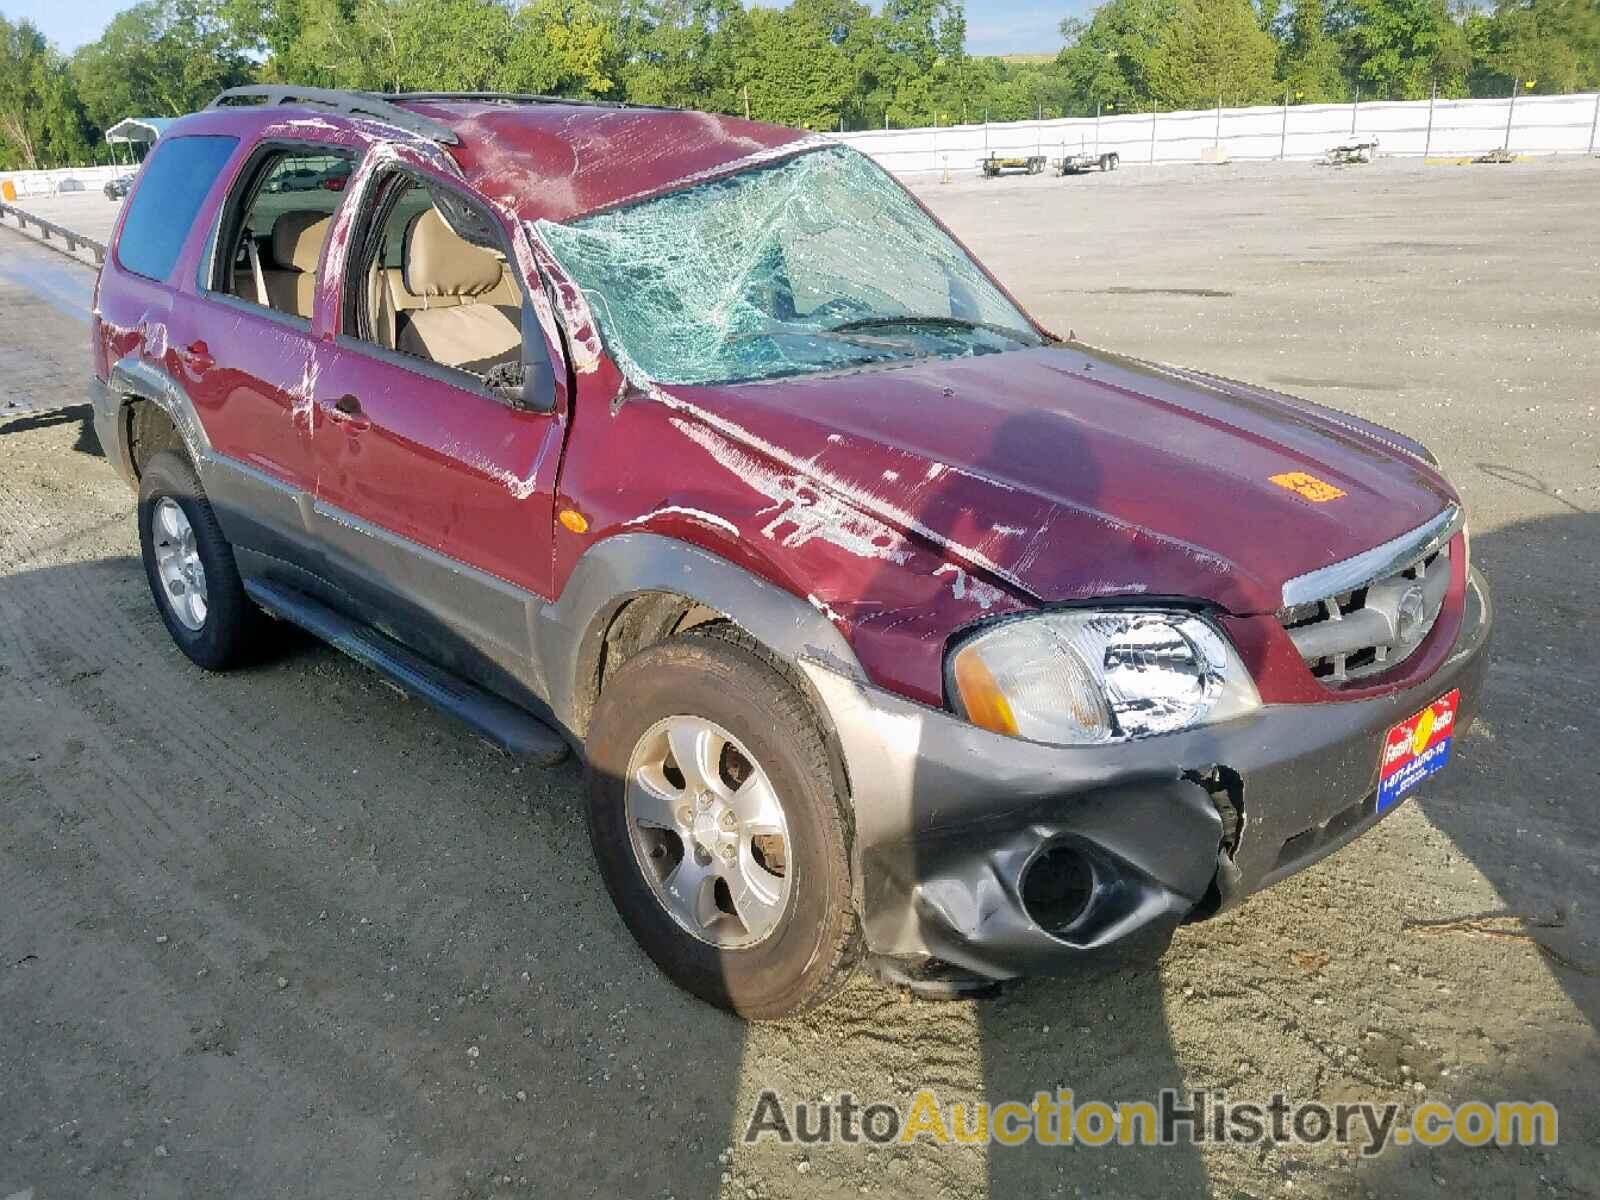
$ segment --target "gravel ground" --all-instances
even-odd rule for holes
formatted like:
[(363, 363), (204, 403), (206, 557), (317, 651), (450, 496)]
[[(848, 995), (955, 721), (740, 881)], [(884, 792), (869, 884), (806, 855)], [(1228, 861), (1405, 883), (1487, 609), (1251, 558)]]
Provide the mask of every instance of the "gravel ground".
[[(98, 456), (80, 398), (90, 273), (8, 231), (0, 234), (0, 1080), (0, 1196), (512, 1196), (1182, 1196), (1596, 1195), (1600, 814), (1596, 812), (1594, 589), (1600, 582), (1600, 255), (1594, 229), (1600, 163), (1565, 161), (1498, 167), (1201, 167), (918, 187), (1044, 320), (1085, 340), (1298, 391), (1400, 428), (1433, 446), (1472, 510), (1473, 548), (1501, 604), (1497, 654), (1483, 716), (1439, 781), (1352, 847), (1215, 922), (1186, 928), (1158, 967), (1031, 982), (986, 1005), (922, 1003), (862, 978), (829, 1007), (793, 1023), (751, 1029), (685, 998), (656, 976), (614, 916), (589, 860), (573, 768), (524, 772), (327, 649), (294, 642), (272, 664), (231, 676), (202, 675), (175, 652), (155, 614), (136, 557), (131, 498)], [(1562, 1108), (1558, 1149), (1393, 1150), (1370, 1162), (1328, 1148), (1120, 1150), (735, 1146), (757, 1092), (898, 1100), (925, 1084), (947, 1099), (1022, 1099), (1063, 1084), (1080, 1098), (1145, 1099), (1163, 1087), (1224, 1089), (1236, 1099), (1550, 1099)], [(1529, 920), (1417, 925), (1490, 912)]]

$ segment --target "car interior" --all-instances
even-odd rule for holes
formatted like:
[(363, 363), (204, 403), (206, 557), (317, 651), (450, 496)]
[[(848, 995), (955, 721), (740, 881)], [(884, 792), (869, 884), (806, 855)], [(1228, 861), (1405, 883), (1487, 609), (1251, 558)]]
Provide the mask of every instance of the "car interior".
[(300, 318), (309, 319), (314, 301), (318, 261), (352, 161), (348, 155), (320, 153), (314, 155), (284, 154), (271, 161), (261, 173), (243, 220), (228, 290), (237, 297)]
[(407, 189), (389, 211), (379, 247), (368, 276), (369, 314), (373, 340), (382, 345), (426, 360), (483, 375), (499, 365), (520, 360), (522, 343), (520, 290), (502, 252), (470, 242), (452, 229), (426, 187), (417, 183)]
[[(367, 321), (371, 341), (385, 348), (481, 376), (522, 357), (521, 292), (501, 250), (470, 242), (452, 228), (425, 184), (411, 183), (386, 208), (381, 236), (368, 274)], [(309, 321), (314, 306), (319, 261), (349, 170), (348, 159), (284, 155), (264, 172), (245, 216), (229, 289), (234, 296)], [(324, 186), (319, 181), (338, 179), (340, 187)]]

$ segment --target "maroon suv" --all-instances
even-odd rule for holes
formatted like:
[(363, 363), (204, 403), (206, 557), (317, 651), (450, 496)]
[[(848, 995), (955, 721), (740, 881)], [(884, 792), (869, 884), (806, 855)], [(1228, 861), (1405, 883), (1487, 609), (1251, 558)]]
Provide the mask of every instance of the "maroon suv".
[(790, 1013), (823, 998), (864, 952), (883, 974), (929, 993), (961, 994), (1099, 954), (1159, 952), (1179, 923), (1212, 914), (1356, 838), (1445, 763), (1478, 702), (1492, 617), (1457, 496), (1420, 444), (1362, 420), (1233, 381), (1121, 357), (1048, 334), (918, 201), (864, 157), (826, 139), (714, 115), (496, 95), (378, 95), (260, 87), (229, 92), (161, 137), (128, 200), (98, 287), (93, 334), (96, 428), (113, 461), (137, 488), (141, 552), (164, 624), (191, 660), (217, 670), (257, 652), (269, 616), (309, 629), (515, 754), (554, 763), (572, 746), (587, 760), (592, 844), (616, 906), (643, 949), (682, 987), (752, 1017)]

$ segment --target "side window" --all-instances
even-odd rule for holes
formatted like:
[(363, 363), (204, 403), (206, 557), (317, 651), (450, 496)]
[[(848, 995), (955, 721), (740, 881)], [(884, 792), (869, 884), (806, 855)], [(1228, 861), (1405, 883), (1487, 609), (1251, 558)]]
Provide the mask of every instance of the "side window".
[(180, 136), (160, 139), (146, 164), (128, 211), (116, 250), (117, 261), (128, 271), (163, 282), (170, 275), (203, 202), (238, 143), (237, 138), (222, 136)]
[(245, 177), (243, 202), (232, 207), (228, 238), (229, 252), (219, 255), (215, 288), (243, 300), (309, 321), (315, 298), (318, 263), (334, 211), (339, 207), (354, 164), (353, 154), (340, 148), (277, 149), (268, 153)]
[(360, 254), (352, 256), (347, 294), (359, 300), (345, 326), (355, 336), (383, 348), (494, 382), (519, 374), (523, 361), (522, 292), (501, 243), (497, 224), (457, 194), (435, 195), (426, 183), (400, 174), (381, 189), (379, 202)]

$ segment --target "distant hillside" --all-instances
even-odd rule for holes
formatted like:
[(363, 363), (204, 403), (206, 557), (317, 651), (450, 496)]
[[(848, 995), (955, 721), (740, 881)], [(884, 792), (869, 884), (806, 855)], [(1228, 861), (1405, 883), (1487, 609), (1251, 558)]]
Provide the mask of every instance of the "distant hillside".
[(1038, 65), (1051, 63), (1056, 60), (1057, 55), (1053, 53), (1018, 53), (990, 56), (1010, 65)]

